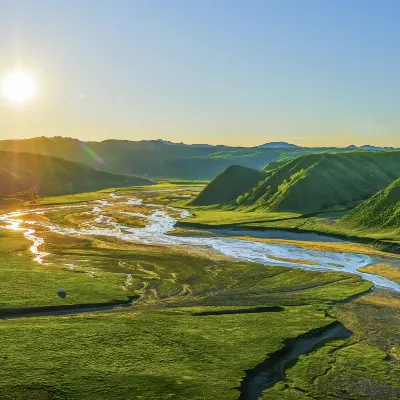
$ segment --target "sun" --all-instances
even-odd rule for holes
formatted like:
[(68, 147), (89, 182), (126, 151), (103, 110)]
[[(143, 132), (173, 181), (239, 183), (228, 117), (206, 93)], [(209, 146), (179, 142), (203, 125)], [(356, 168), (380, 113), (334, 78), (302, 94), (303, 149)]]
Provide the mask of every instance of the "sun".
[(2, 82), (2, 94), (5, 99), (9, 102), (17, 105), (21, 105), (26, 103), (34, 99), (37, 93), (37, 87), (36, 82), (33, 76), (30, 72), (22, 70), (15, 70), (7, 74), (6, 74)]

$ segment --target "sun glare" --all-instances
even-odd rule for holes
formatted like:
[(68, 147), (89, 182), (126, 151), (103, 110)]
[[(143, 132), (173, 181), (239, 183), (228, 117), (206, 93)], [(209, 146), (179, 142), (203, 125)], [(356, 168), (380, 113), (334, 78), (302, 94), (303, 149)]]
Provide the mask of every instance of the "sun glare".
[(9, 73), (3, 78), (2, 85), (2, 95), (8, 102), (19, 105), (24, 104), (29, 101), (35, 98), (37, 89), (35, 80), (32, 74), (26, 71), (22, 70), (16, 70)]

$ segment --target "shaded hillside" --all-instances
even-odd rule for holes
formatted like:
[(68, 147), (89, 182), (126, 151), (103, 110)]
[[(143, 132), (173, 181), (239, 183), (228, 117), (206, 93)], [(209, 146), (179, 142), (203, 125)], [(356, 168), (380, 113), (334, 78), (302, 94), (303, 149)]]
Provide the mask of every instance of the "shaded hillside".
[(221, 146), (176, 144), (159, 140), (136, 141), (118, 140), (108, 140), (101, 142), (82, 142), (76, 139), (57, 137), (51, 138), (40, 137), (32, 139), (0, 141), (0, 150), (33, 153), (58, 157), (86, 164), (90, 166), (112, 172), (146, 177), (188, 179), (212, 179), (231, 165), (239, 165), (261, 170), (266, 164), (275, 161), (289, 160), (305, 154), (332, 151), (340, 151), (340, 149), (314, 148), (304, 148), (300, 147), (286, 148), (233, 147)]
[(202, 206), (216, 204), (226, 204), (233, 201), (244, 192), (246, 192), (259, 182), (265, 178), (266, 174), (265, 172), (235, 165), (229, 167), (208, 184), (204, 190), (192, 201), (191, 205), (200, 205)]
[(153, 184), (150, 180), (140, 178), (133, 176), (115, 174), (95, 169), (82, 164), (68, 161), (58, 158), (25, 153), (16, 153), (0, 151), (0, 195), (2, 196), (29, 188), (38, 185), (40, 195), (59, 195), (69, 193), (74, 193), (99, 190), (103, 188)]
[(400, 178), (390, 185), (377, 193), (369, 199), (345, 215), (339, 222), (351, 227), (366, 229), (379, 230), (393, 229), (395, 230), (400, 229)]
[[(364, 200), (374, 194), (400, 177), (400, 151), (389, 151), (387, 152), (357, 152), (312, 154), (299, 157), (267, 172), (266, 178), (249, 189), (244, 189), (234, 202), (250, 210), (279, 211), (289, 211), (301, 213), (313, 213), (336, 207), (346, 207), (358, 201)], [(221, 191), (227, 190), (224, 186)], [(230, 181), (235, 181), (233, 176)]]

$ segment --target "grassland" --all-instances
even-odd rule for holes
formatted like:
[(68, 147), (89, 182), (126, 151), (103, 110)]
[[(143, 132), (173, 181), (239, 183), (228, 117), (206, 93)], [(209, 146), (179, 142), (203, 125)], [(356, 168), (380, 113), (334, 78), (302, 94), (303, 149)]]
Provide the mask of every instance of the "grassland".
[(383, 276), (391, 280), (400, 284), (400, 268), (389, 264), (374, 264), (376, 265), (372, 265), (365, 267), (359, 269), (360, 271), (369, 273), (376, 274)]
[(341, 219), (341, 223), (346, 226), (356, 230), (360, 230), (386, 232), (386, 234), (399, 234), (400, 230), (400, 178), (387, 187), (377, 193), (369, 199), (351, 211)]
[(350, 303), (334, 306), (333, 313), (355, 334), (347, 341), (333, 341), (309, 355), (302, 356), (296, 364), (287, 371), (287, 383), (278, 384), (264, 392), (263, 399), (307, 399), (311, 398), (320, 399), (332, 398), (369, 399), (398, 399), (400, 395), (400, 389), (399, 380), (400, 372), (398, 344), (400, 343), (400, 320), (398, 311), (400, 306), (400, 299), (399, 295), (382, 291), (377, 291), (371, 295), (360, 298)]
[[(28, 243), (20, 232), (0, 231), (0, 288), (2, 308), (105, 302), (130, 296), (142, 296), (131, 309), (63, 317), (39, 317), (0, 321), (0, 357), (3, 361), (0, 376), (0, 398), (5, 400), (144, 399), (235, 399), (239, 397), (238, 387), (246, 369), (252, 368), (281, 347), (285, 340), (340, 319), (350, 326), (363, 353), (354, 352), (344, 353), (339, 360), (328, 390), (322, 385), (314, 364), (306, 368), (303, 357), (289, 372), (295, 371), (295, 386), (304, 387), (302, 394), (324, 399), (326, 394), (340, 396), (346, 388), (346, 399), (360, 399), (360, 391), (351, 380), (359, 377), (363, 369), (377, 369), (379, 378), (367, 377), (376, 392), (384, 384), (386, 393), (395, 393), (398, 370), (394, 361), (387, 361), (383, 355), (394, 354), (397, 358), (396, 329), (386, 336), (383, 327), (379, 332), (371, 329), (367, 342), (362, 318), (356, 313), (359, 306), (365, 319), (389, 307), (393, 319), (398, 306), (392, 295), (383, 295), (365, 303), (357, 302), (338, 306), (334, 304), (369, 289), (371, 284), (354, 275), (337, 272), (322, 272), (267, 266), (227, 259), (207, 250), (124, 242), (105, 236), (73, 237), (42, 231), (37, 232), (46, 241), (41, 250), (51, 253), (46, 259), (51, 265), (39, 265), (32, 260)], [(173, 191), (176, 186), (166, 184), (158, 187), (164, 192), (153, 192), (153, 188), (133, 188), (126, 192), (139, 195), (149, 202), (167, 205), (178, 204), (194, 197), (196, 189)], [(60, 213), (49, 212), (40, 217), (64, 226), (79, 226), (87, 204), (80, 208), (62, 209)], [(43, 204), (72, 204), (107, 197), (108, 192), (43, 199)], [(299, 391), (278, 384), (271, 388), (274, 399)], [(242, 313), (246, 309), (266, 306), (281, 306), (282, 312)], [(341, 348), (345, 343), (338, 341), (309, 355), (319, 360), (328, 349)], [(59, 287), (64, 287), (69, 295), (61, 300), (56, 293)], [(71, 270), (65, 265), (80, 259), (79, 268)], [(195, 314), (218, 311), (221, 315), (199, 316)], [(336, 366), (335, 361), (326, 356), (324, 363)], [(135, 204), (135, 211), (147, 212)], [(109, 207), (111, 213), (121, 206)]]
[[(29, 251), (30, 244), (20, 232), (0, 231), (0, 308), (20, 308), (67, 304), (97, 303), (108, 302), (112, 300), (126, 300), (126, 293), (121, 290), (121, 286), (124, 281), (124, 277), (105, 272), (96, 274), (95, 282), (88, 274), (78, 273), (71, 273), (66, 266), (50, 265), (40, 265), (34, 261), (32, 255)], [(57, 290), (62, 287), (68, 291), (67, 299), (62, 299), (57, 296)], [(72, 249), (74, 244), (70, 243)]]
[(0, 351), (3, 359), (1, 375), (0, 393), (1, 399), (32, 399), (32, 393), (43, 393), (41, 399), (157, 399), (175, 398), (196, 399), (236, 399), (239, 393), (233, 388), (238, 386), (246, 368), (261, 361), (266, 353), (276, 350), (285, 338), (293, 337), (314, 327), (326, 325), (329, 321), (317, 307), (288, 307), (281, 313), (239, 314), (215, 316), (193, 316), (196, 312), (208, 310), (206, 307), (106, 313), (73, 317), (24, 319), (4, 322), (0, 325), (1, 342)]

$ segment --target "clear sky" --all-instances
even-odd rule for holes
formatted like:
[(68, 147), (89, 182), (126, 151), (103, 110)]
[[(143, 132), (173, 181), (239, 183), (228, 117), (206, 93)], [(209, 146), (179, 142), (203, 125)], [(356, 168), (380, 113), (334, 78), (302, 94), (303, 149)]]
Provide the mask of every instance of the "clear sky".
[(94, 140), (117, 138), (136, 140), (161, 138), (178, 142), (249, 145), (281, 140), (303, 145), (329, 145), (370, 144), (400, 146), (400, 1), (381, 0), (43, 0), (0, 0), (0, 75), (16, 67), (30, 69), (38, 83), (38, 98), (20, 108), (1, 101), (0, 106), (0, 138), (21, 138), (37, 136), (68, 136)]

